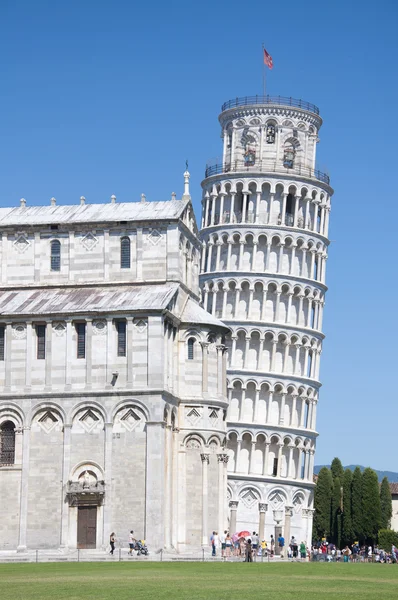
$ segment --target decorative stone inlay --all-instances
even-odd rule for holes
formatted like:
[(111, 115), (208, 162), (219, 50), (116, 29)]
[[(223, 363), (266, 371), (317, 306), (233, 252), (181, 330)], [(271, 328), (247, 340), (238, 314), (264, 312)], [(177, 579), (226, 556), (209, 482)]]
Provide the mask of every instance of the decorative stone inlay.
[(199, 441), (195, 438), (191, 438), (187, 441), (186, 446), (187, 448), (192, 450), (196, 450), (200, 449), (201, 446)]
[(17, 232), (15, 241), (13, 243), (14, 248), (20, 253), (24, 253), (31, 244), (25, 232)]
[(258, 493), (252, 488), (251, 488), (244, 490), (243, 494), (240, 495), (240, 497), (247, 508), (252, 508), (257, 501), (258, 503), (259, 497)]
[(186, 407), (186, 417), (188, 422), (192, 425), (196, 425), (201, 418), (202, 414), (200, 408), (193, 407), (193, 408), (189, 407)]
[(274, 510), (278, 510), (278, 509), (282, 508), (285, 502), (285, 498), (283, 494), (282, 494), (278, 491), (274, 491), (276, 492), (271, 493), (269, 497), (269, 500)]
[(94, 334), (101, 335), (105, 335), (107, 332), (107, 327), (106, 320), (103, 319), (93, 320), (93, 330)]
[(38, 423), (45, 433), (50, 433), (51, 430), (55, 427), (58, 422), (58, 418), (56, 417), (52, 411), (48, 410), (38, 419)]
[(13, 337), (16, 339), (24, 339), (26, 336), (26, 325), (24, 324), (19, 323), (12, 326), (13, 333)]
[(153, 244), (153, 245), (157, 245), (160, 240), (161, 240), (162, 236), (162, 234), (156, 229), (152, 229), (148, 235), (147, 236), (147, 240)]
[(89, 232), (82, 238), (81, 242), (87, 251), (90, 251), (94, 249), (98, 242), (98, 239), (93, 233)]
[(217, 409), (209, 407), (209, 418), (213, 427), (217, 425), (219, 418), (219, 409)]
[(136, 411), (132, 408), (129, 408), (120, 419), (121, 424), (129, 431), (133, 431), (140, 423), (141, 421), (141, 417), (138, 413), (138, 411)]
[(65, 333), (66, 329), (66, 323), (63, 321), (57, 321), (53, 323), (53, 330), (55, 331), (56, 335), (60, 337), (61, 336)]
[(99, 418), (91, 409), (88, 409), (79, 419), (79, 421), (87, 432), (91, 432), (93, 429), (97, 424), (100, 419)]
[(134, 325), (139, 332), (142, 333), (144, 332), (147, 327), (147, 321), (143, 319), (134, 319)]

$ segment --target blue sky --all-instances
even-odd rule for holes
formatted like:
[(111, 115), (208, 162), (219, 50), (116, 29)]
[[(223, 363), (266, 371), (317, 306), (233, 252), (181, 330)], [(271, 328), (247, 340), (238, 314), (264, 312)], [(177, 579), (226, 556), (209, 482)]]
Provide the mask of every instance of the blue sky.
[(392, 0), (366, 1), (286, 0), (282, 3), (223, 1), (137, 3), (123, 0), (65, 2), (2, 0), (0, 4), (0, 135), (0, 205), (14, 207), (23, 196), (29, 204), (47, 204), (53, 195), (60, 204), (77, 203), (82, 194), (91, 202), (105, 202), (115, 193), (119, 201), (135, 201), (143, 191), (149, 200), (168, 199), (172, 191), (182, 194), (185, 159), (190, 159), (191, 191), (199, 218), (200, 184), (207, 159), (221, 154), (220, 130), (217, 119), (221, 104), (228, 99), (262, 92), (261, 43), (274, 58), (274, 70), (267, 73), (267, 93), (301, 98), (319, 106), (324, 120), (318, 148), (318, 165), (329, 172), (335, 192), (332, 208), (330, 237), (332, 241), (327, 268), (328, 291), (324, 327), (327, 337), (322, 355), (321, 377), (323, 382), (317, 424), (319, 435), (316, 464), (328, 462), (337, 454), (345, 464), (358, 463), (381, 469), (398, 470), (395, 448), (398, 422), (397, 370), (397, 277), (395, 240), (397, 216), (395, 189), (392, 179), (397, 169), (397, 44), (398, 4)]

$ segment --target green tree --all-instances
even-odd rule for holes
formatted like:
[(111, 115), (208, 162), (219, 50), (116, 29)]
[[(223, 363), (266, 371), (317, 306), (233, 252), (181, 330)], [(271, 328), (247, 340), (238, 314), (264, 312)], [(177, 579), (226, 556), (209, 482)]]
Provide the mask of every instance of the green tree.
[(342, 492), (340, 478), (336, 477), (333, 483), (332, 503), (331, 512), (331, 539), (337, 546), (339, 549), (341, 546), (341, 510)]
[(314, 506), (315, 510), (314, 519), (314, 538), (319, 539), (330, 536), (331, 501), (332, 499), (333, 481), (331, 472), (327, 467), (323, 467), (319, 472), (314, 494)]
[(378, 478), (376, 472), (370, 468), (366, 468), (362, 475), (362, 533), (365, 540), (373, 544), (375, 543), (382, 519), (381, 512), (380, 496)]
[(390, 523), (392, 515), (392, 499), (391, 495), (390, 486), (387, 477), (384, 477), (381, 484), (380, 491), (381, 518), (381, 529), (387, 529), (390, 527)]
[(342, 525), (342, 546), (351, 545), (353, 542), (352, 511), (351, 501), (352, 495), (352, 478), (353, 480), (352, 472), (349, 468), (344, 471), (343, 484), (343, 502)]
[(360, 468), (356, 467), (353, 474), (352, 480), (351, 511), (352, 527), (353, 535), (355, 539), (353, 541), (363, 542), (362, 513), (362, 474)]
[(341, 482), (342, 482), (344, 474), (344, 469), (341, 462), (339, 458), (335, 457), (332, 462), (331, 465), (331, 471), (333, 479), (339, 478)]
[(386, 529), (381, 529), (378, 533), (378, 546), (388, 552), (390, 552), (393, 544), (398, 548), (398, 532), (392, 530)]

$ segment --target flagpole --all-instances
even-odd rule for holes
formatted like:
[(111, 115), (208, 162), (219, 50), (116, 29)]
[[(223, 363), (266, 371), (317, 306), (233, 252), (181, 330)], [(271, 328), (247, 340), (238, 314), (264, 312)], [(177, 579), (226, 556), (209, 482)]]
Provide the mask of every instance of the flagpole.
[(263, 95), (265, 98), (266, 86), (266, 77), (265, 72), (264, 53), (264, 44), (262, 44), (262, 62), (263, 80)]

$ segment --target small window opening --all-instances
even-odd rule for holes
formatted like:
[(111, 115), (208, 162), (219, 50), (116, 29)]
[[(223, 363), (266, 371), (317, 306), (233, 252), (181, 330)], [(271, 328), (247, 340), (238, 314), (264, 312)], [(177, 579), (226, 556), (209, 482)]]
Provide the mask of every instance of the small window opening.
[(125, 236), (121, 238), (120, 245), (120, 253), (121, 251), (120, 264), (121, 268), (130, 268), (131, 264), (131, 249), (130, 238), (127, 236)]
[(15, 460), (15, 425), (10, 421), (5, 421), (0, 428), (0, 465), (9, 465), (14, 464)]
[(278, 458), (274, 458), (273, 463), (273, 470), (272, 474), (273, 476), (277, 476), (278, 472)]
[(86, 323), (77, 323), (76, 325), (77, 339), (77, 358), (85, 358), (86, 342)]
[(188, 341), (188, 360), (193, 360), (194, 358), (194, 350), (195, 338), (189, 338)]
[(118, 340), (117, 341), (117, 352), (119, 357), (125, 357), (126, 355), (126, 321), (122, 320), (116, 322)]
[(51, 243), (51, 271), (60, 271), (61, 265), (61, 244), (59, 240), (52, 240)]
[(36, 325), (37, 345), (37, 359), (45, 359), (45, 352), (46, 332), (46, 326), (44, 325)]

